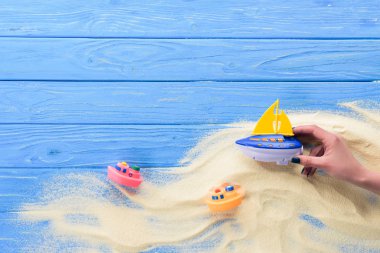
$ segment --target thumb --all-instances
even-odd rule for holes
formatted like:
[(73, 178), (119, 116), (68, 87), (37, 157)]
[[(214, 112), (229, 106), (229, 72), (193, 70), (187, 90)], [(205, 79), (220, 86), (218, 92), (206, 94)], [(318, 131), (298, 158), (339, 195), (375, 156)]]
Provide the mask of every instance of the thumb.
[(291, 161), (294, 163), (298, 163), (303, 165), (306, 167), (311, 167), (320, 168), (323, 166), (324, 162), (323, 163), (324, 159), (321, 157), (312, 156), (302, 155), (298, 155), (297, 157), (293, 157)]

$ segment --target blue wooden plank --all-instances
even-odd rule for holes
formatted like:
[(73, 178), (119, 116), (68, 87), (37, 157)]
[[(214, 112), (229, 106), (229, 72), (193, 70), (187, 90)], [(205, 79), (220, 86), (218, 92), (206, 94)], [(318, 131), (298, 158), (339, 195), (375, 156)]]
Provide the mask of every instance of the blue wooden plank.
[[(0, 171), (0, 224), (2, 220), (1, 214), (8, 212), (13, 213), (11, 217), (17, 218), (17, 213), (20, 209), (23, 203), (31, 203), (39, 200), (41, 191), (45, 183), (49, 181), (52, 177), (70, 173), (77, 172), (77, 169), (57, 168), (48, 168), (50, 169), (42, 168), (29, 169), (19, 168), (2, 168)], [(85, 168), (81, 169), (81, 173), (91, 173), (106, 176), (106, 166), (102, 169), (96, 170), (90, 170)], [(6, 238), (3, 233), (8, 234), (8, 231), (2, 231), (0, 228), (0, 238)], [(146, 169), (144, 167), (144, 173), (146, 173)]]
[[(36, 189), (38, 189), (43, 179), (42, 177), (46, 171), (42, 169), (37, 173), (33, 172), (38, 170), (32, 170), (18, 169), (18, 171), (11, 169), (1, 169), (0, 174), (0, 212), (15, 212), (19, 209), (18, 205), (25, 201), (32, 200), (32, 196), (36, 196)], [(50, 170), (54, 171), (58, 172), (58, 170)], [(0, 233), (0, 238), (2, 237)]]
[[(20, 209), (26, 207), (20, 206), (26, 203), (31, 203), (38, 202), (42, 203), (52, 199), (47, 199), (47, 195), (51, 198), (56, 196), (43, 191), (47, 184), (54, 182), (54, 184), (65, 184), (61, 187), (71, 188), (70, 183), (75, 184), (81, 177), (79, 176), (89, 176), (98, 178), (106, 183), (107, 179), (107, 167), (105, 166), (97, 169), (91, 168), (83, 168), (79, 170), (76, 168), (36, 168), (32, 169), (18, 168), (0, 168), (0, 224), (1, 222), (2, 214), (7, 212), (16, 214)], [(145, 181), (156, 185), (168, 183), (179, 178), (175, 174), (165, 173), (161, 173), (165, 170), (171, 170), (168, 168), (150, 168), (142, 167), (140, 171)], [(2, 231), (0, 228), (0, 239), (5, 237), (3, 233), (9, 233), (6, 231)], [(70, 174), (72, 181), (68, 182)], [(56, 194), (60, 194), (58, 191)]]
[[(54, 177), (76, 171), (72, 169), (63, 169), (59, 170), (55, 168), (51, 169), (39, 169), (35, 170), (23, 169), (10, 169), (0, 169), (0, 246), (1, 252), (16, 252), (35, 251), (30, 247), (41, 241), (42, 230), (46, 228), (50, 224), (46, 222), (35, 224), (22, 221), (19, 217), (19, 213), (25, 203), (43, 203), (42, 197), (44, 184), (50, 181)], [(97, 174), (106, 181), (106, 174), (105, 170), (91, 171), (82, 170), (82, 173), (88, 173)]]
[(179, 125), (175, 126), (169, 125), (78, 125), (0, 125), (0, 167), (32, 168), (51, 167), (63, 167), (102, 168), (109, 164), (113, 164), (117, 161), (126, 160), (131, 163), (145, 167), (166, 166), (164, 167), (176, 166), (186, 151), (195, 145), (198, 139), (210, 131), (221, 128), (224, 126), (206, 125)]
[(371, 81), (380, 79), (380, 62), (376, 59), (380, 58), (380, 40), (374, 40), (229, 40), (176, 40), (160, 39), (156, 40), (130, 39), (13, 39), (8, 38), (0, 40), (0, 54), (3, 58), (0, 62), (0, 80), (107, 80), (168, 81), (182, 80), (263, 81)]
[[(70, 187), (70, 183), (64, 180), (68, 180), (69, 174), (72, 175), (73, 184), (77, 186), (78, 180), (82, 176), (90, 175), (98, 178), (105, 183), (107, 183), (106, 168), (95, 170), (81, 170), (79, 174), (76, 169), (56, 169), (58, 168), (45, 169), (41, 168), (33, 170), (27, 169), (18, 169), (11, 168), (7, 169), (0, 169), (0, 247), (1, 252), (24, 252), (25, 250), (34, 252), (33, 247), (48, 240), (49, 235), (42, 232), (50, 226), (50, 222), (44, 222), (32, 223), (24, 221), (19, 217), (20, 210), (30, 210), (24, 204), (38, 203), (41, 204), (51, 201), (53, 196), (62, 197), (63, 192), (58, 191), (50, 196), (44, 187), (45, 185), (53, 182), (62, 187), (67, 187), (66, 190)], [(143, 168), (141, 172), (146, 180), (154, 184), (158, 176), (161, 180), (167, 177), (157, 170)], [(125, 196), (121, 196), (112, 202), (118, 205), (125, 205), (128, 200)], [(66, 246), (76, 248), (76, 245), (65, 245), (65, 242), (59, 240), (59, 245), (70, 251)], [(110, 191), (117, 196), (120, 193), (118, 189), (111, 187)], [(1, 197), (9, 194), (19, 195), (5, 199)], [(81, 245), (83, 250), (88, 248), (88, 245)], [(96, 192), (95, 195), (103, 193)], [(169, 181), (165, 180), (166, 184)], [(86, 193), (82, 192), (87, 197)]]
[(18, 213), (23, 203), (29, 203), (37, 201), (44, 182), (53, 175), (57, 175), (60, 171), (56, 169), (42, 170), (16, 169), (18, 170), (10, 169), (0, 169), (0, 244), (1, 252), (22, 252), (28, 239), (31, 235), (35, 234), (34, 227), (29, 224), (24, 223), (19, 220), (19, 215)]
[(302, 1), (294, 0), (286, 1), (274, 0), (264, 1), (260, 0), (222, 1), (203, 0), (191, 1), (172, 1), (128, 0), (109, 1), (101, 0), (87, 1), (61, 0), (48, 2), (40, 0), (28, 1), (14, 1), (9, 0), (3, 1), (0, 10), (0, 36), (60, 36), (135, 37), (202, 37), (206, 38), (225, 37), (253, 37), (257, 38), (268, 37), (282, 38), (355, 37), (379, 37), (380, 31), (380, 4), (378, 0), (358, 1), (332, 1), (328, 0), (318, 1), (308, 0)]
[(338, 104), (342, 102), (365, 99), (380, 101), (380, 83), (371, 82), (355, 83), (344, 83), (324, 82), (300, 83), (280, 82), (276, 83), (222, 82), (104, 82), (97, 83), (91, 82), (15, 82), (0, 82), (0, 123), (97, 124), (223, 124), (241, 120), (249, 120), (256, 119), (275, 99), (280, 98), (283, 105), (289, 110), (318, 110), (322, 109), (333, 110), (340, 109)]
[(10, 253), (13, 252), (20, 252), (20, 241), (22, 240), (23, 230), (25, 230), (25, 228), (20, 228), (22, 227), (18, 226), (17, 214), (10, 212), (0, 212), (0, 247), (2, 252)]

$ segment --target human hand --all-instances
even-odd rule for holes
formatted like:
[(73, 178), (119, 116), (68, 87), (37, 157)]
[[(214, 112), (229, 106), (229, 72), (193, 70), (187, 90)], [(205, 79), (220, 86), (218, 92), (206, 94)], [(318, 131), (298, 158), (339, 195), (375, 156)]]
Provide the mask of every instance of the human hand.
[(309, 155), (299, 155), (296, 157), (292, 158), (292, 162), (304, 165), (304, 167), (301, 173), (307, 176), (313, 176), (318, 167), (323, 170), (328, 174), (336, 178), (345, 180), (354, 183), (358, 183), (363, 178), (366, 173), (366, 170), (351, 153), (343, 138), (337, 134), (331, 133), (315, 125), (296, 126), (293, 130), (295, 135), (303, 142), (307, 139), (307, 142), (317, 142), (317, 145), (312, 148)]

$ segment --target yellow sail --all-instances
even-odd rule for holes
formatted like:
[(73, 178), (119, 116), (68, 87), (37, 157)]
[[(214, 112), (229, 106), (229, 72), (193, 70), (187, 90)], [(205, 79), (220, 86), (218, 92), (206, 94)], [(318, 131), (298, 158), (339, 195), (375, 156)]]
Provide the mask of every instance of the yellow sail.
[(289, 119), (282, 109), (280, 116), (279, 114), (278, 121), (277, 134), (281, 134), (285, 136), (293, 136), (294, 134), (293, 132), (291, 123)]
[(274, 111), (276, 110), (277, 111), (279, 102), (277, 99), (264, 113), (259, 120), (256, 125), (255, 129), (254, 129), (252, 134), (255, 135), (260, 135), (273, 134), (274, 132), (273, 122), (276, 122), (276, 117), (277, 113), (275, 115)]
[(277, 134), (281, 134), (285, 136), (293, 136), (294, 134), (292, 130), (292, 126), (287, 116), (282, 110), (279, 115), (279, 100), (276, 100), (265, 112), (262, 116), (257, 123), (255, 128), (253, 131), (252, 135), (264, 135)]

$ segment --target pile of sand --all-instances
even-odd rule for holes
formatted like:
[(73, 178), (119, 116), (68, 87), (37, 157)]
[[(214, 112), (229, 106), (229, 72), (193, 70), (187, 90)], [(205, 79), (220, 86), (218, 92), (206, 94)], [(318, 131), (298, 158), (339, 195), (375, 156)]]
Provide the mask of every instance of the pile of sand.
[[(103, 173), (74, 173), (58, 176), (46, 183), (39, 203), (24, 204), (20, 216), (22, 220), (49, 223), (39, 234), (40, 239), (29, 243), (24, 250), (54, 252), (65, 248), (70, 252), (135, 252), (139, 251), (184, 252), (363, 252), (380, 252), (380, 199), (374, 194), (320, 173), (308, 180), (300, 175), (301, 166), (294, 165), (284, 166), (256, 162), (244, 156), (234, 144), (235, 140), (250, 135), (254, 122), (233, 124), (202, 139), (184, 159), (190, 165), (174, 169), (159, 169), (145, 171), (147, 178), (159, 178), (160, 184), (146, 180), (137, 191), (128, 191), (109, 182)], [(349, 116), (325, 112), (289, 114), (293, 125), (314, 124), (343, 135), (356, 157), (370, 169), (379, 171), (380, 155), (380, 115), (373, 111), (357, 107), (355, 103), (344, 105), (359, 114)], [(246, 196), (241, 206), (232, 212), (211, 215), (203, 200), (210, 187), (226, 181), (232, 181), (240, 184), (246, 190)]]

